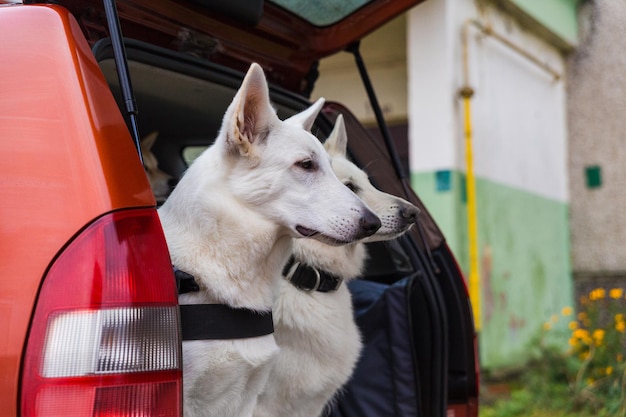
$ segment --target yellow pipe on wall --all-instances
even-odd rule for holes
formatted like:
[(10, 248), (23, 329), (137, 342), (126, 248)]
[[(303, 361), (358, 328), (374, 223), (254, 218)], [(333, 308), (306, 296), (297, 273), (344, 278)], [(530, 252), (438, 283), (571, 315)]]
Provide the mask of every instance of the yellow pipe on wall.
[(469, 274), (468, 281), (469, 293), (473, 311), (476, 332), (481, 330), (481, 308), (479, 262), (478, 223), (477, 215), (476, 194), (476, 185), (473, 166), (472, 128), (471, 111), (471, 89), (463, 89), (462, 94), (464, 113), (464, 127), (466, 162), (466, 188), (467, 210), (468, 239), (469, 243)]
[(471, 110), (471, 99), (474, 93), (473, 89), (469, 85), (469, 79), (468, 36), (469, 24), (473, 23), (469, 21), (464, 25), (462, 34), (463, 40), (463, 71), (464, 85), (460, 92), (463, 104), (466, 170), (467, 228), (468, 233), (469, 263), (468, 290), (473, 311), (474, 323), (476, 331), (480, 331), (482, 326), (481, 313), (481, 289), (479, 266), (479, 256), (478, 225), (476, 199), (476, 185), (473, 167), (472, 125)]

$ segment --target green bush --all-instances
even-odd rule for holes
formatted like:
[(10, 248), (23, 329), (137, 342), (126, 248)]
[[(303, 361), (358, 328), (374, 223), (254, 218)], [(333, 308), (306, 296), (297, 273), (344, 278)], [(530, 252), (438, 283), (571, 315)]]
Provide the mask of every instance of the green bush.
[(624, 315), (626, 304), (623, 289), (615, 288), (607, 292), (601, 288), (596, 288), (580, 300), (584, 310), (578, 314), (577, 320), (569, 322), (570, 335), (567, 356), (575, 361), (576, 367), (575, 372), (570, 375), (570, 384), (573, 394), (580, 405), (599, 415), (616, 416), (626, 416), (625, 378), (626, 364), (624, 360), (624, 349), (626, 345), (626, 323)]
[(531, 347), (534, 360), (525, 367), (519, 378), (519, 388), (512, 391), (510, 398), (499, 400), (495, 404), (481, 407), (480, 417), (541, 417), (545, 416), (574, 417), (590, 416), (607, 417), (626, 416), (626, 322), (626, 300), (623, 289), (615, 288), (607, 291), (598, 287), (581, 299), (581, 311), (575, 316), (572, 307), (566, 307), (558, 314), (553, 315), (544, 325)]

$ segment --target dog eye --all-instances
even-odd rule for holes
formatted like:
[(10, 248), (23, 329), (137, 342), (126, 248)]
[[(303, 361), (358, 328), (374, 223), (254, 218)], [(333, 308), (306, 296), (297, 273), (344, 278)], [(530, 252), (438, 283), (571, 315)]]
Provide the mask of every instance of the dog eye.
[(358, 187), (353, 183), (349, 181), (344, 184), (344, 185), (349, 188), (352, 192), (357, 193), (358, 189)]
[(296, 165), (304, 170), (309, 171), (313, 171), (315, 168), (315, 164), (313, 160), (309, 159), (307, 159), (300, 161), (296, 162)]

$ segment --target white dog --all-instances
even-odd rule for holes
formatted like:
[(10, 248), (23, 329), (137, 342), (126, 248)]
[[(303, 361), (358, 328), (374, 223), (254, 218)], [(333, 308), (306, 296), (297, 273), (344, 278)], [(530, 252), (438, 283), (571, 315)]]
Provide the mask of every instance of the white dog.
[[(332, 166), (339, 179), (357, 194), (381, 218), (382, 226), (377, 233), (361, 241), (339, 247), (332, 247), (313, 240), (299, 240), (294, 242), (294, 253), (295, 263), (288, 265), (287, 279), (282, 280), (273, 313), (276, 340), (280, 349), (263, 393), (260, 395), (254, 417), (318, 417), (335, 394), (347, 381), (352, 373), (361, 348), (360, 336), (354, 320), (349, 289), (341, 282), (360, 276), (366, 257), (366, 249), (362, 242), (371, 241), (392, 240), (407, 231), (416, 220), (419, 209), (405, 200), (377, 190), (369, 181), (366, 174), (346, 158), (347, 139), (342, 116), (338, 117), (334, 130), (324, 145), (332, 159)], [(323, 292), (309, 289), (317, 284), (325, 287)], [(311, 290), (305, 292), (295, 285)], [(309, 283), (303, 274), (309, 274)], [(322, 278), (330, 281), (319, 283)]]
[[(220, 304), (250, 312), (271, 312), (281, 271), (290, 256), (293, 237), (308, 237), (332, 244), (345, 244), (372, 234), (380, 227), (380, 221), (361, 200), (338, 180), (331, 167), (330, 159), (323, 146), (309, 131), (323, 103), (321, 99), (308, 109), (283, 122), (277, 116), (269, 101), (268, 87), (261, 67), (253, 63), (224, 116), (221, 129), (216, 141), (193, 162), (159, 212), (174, 267), (195, 276), (200, 291), (179, 295), (181, 307), (185, 304)], [(184, 412), (186, 416), (251, 416), (259, 393), (265, 385), (271, 362), (278, 350), (272, 331), (264, 336), (224, 340), (196, 340), (183, 342)], [(217, 321), (230, 331), (236, 326)]]

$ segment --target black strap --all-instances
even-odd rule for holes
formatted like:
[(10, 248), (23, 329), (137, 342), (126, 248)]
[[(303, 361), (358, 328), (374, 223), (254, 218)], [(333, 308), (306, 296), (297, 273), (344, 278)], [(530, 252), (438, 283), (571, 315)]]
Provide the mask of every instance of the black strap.
[(271, 311), (265, 312), (258, 312), (253, 310), (237, 308), (220, 304), (197, 304), (193, 305), (180, 305), (182, 336), (182, 340), (209, 340), (250, 338), (272, 334), (274, 330)]
[(314, 291), (323, 292), (331, 292), (335, 291), (341, 286), (343, 279), (339, 277), (305, 264), (296, 261), (294, 257), (292, 256), (283, 270), (283, 276), (293, 285), (297, 288), (305, 292), (310, 292)]
[[(182, 340), (209, 340), (250, 338), (272, 334), (274, 330), (271, 311), (262, 312), (241, 308), (235, 308), (227, 305), (217, 304), (194, 304), (192, 305), (180, 305)], [(198, 292), (200, 288), (192, 275), (174, 267), (174, 271), (178, 293)]]

